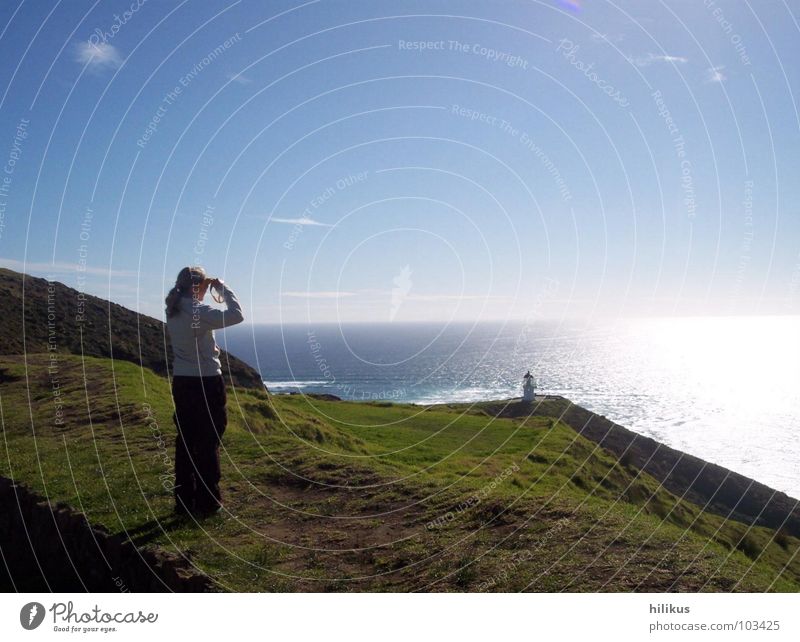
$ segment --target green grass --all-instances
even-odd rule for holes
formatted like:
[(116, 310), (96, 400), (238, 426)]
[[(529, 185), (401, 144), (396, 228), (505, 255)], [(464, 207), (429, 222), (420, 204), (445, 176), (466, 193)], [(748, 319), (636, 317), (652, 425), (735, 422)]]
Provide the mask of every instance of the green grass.
[(54, 425), (55, 404), (47, 354), (0, 358), (0, 404), (3, 426), (0, 474), (14, 478), (56, 502), (67, 503), (115, 533), (127, 533), (139, 546), (158, 546), (182, 554), (226, 590), (430, 590), (797, 591), (800, 587), (799, 540), (787, 534), (724, 520), (672, 495), (646, 474), (621, 463), (554, 418), (498, 419), (457, 406), (426, 409), (414, 406), (324, 401), (296, 396), (270, 396), (260, 391), (229, 389), (229, 425), (223, 441), (223, 490), (227, 511), (200, 524), (172, 518), (169, 486), (174, 444), (171, 398), (167, 380), (129, 363), (59, 354), (57, 376), (66, 426)]

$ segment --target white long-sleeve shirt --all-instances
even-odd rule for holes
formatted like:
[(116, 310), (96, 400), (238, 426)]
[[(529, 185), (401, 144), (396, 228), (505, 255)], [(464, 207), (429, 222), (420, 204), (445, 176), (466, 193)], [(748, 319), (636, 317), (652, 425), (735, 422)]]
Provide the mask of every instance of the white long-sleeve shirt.
[(223, 286), (223, 295), (227, 310), (220, 310), (199, 302), (195, 303), (192, 296), (182, 297), (179, 303), (179, 311), (167, 320), (167, 326), (173, 350), (173, 376), (214, 376), (222, 373), (219, 357), (220, 351), (215, 341), (214, 330), (240, 323), (244, 319), (240, 305), (233, 291), (228, 286)]

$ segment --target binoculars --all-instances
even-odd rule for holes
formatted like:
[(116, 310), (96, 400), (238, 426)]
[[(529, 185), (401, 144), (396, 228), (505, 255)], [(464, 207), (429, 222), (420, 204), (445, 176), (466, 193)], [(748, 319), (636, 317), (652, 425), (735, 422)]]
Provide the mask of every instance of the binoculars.
[(209, 282), (209, 286), (208, 290), (210, 295), (215, 302), (220, 303), (224, 303), (223, 287), (223, 283), (221, 279), (211, 278), (207, 278), (206, 281)]

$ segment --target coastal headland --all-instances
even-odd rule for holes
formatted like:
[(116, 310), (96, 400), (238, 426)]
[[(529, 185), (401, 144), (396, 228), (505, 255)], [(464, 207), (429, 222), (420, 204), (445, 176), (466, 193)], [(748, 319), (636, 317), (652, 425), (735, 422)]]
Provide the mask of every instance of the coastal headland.
[(173, 445), (172, 403), (166, 369), (169, 359), (160, 322), (101, 299), (84, 297), (84, 321), (74, 321), (80, 293), (63, 285), (5, 270), (0, 273), (0, 295), (17, 298), (1, 329), (0, 401), (3, 437), (0, 455), (0, 546), (5, 564), (4, 590), (337, 591), (800, 591), (800, 520), (796, 500), (745, 477), (636, 434), (561, 397), (543, 396), (527, 404), (518, 399), (421, 407), (387, 401), (349, 402), (330, 396), (269, 394), (254, 370), (231, 355), (225, 355), (229, 424), (222, 446), (224, 511), (201, 522), (172, 515)]

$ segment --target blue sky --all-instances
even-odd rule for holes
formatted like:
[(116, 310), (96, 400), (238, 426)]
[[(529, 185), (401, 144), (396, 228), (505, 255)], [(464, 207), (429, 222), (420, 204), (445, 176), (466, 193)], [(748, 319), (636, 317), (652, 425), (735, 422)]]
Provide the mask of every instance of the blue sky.
[(60, 281), (161, 318), (163, 297), (181, 265), (199, 263), (234, 286), (251, 321), (390, 321), (609, 316), (797, 313), (800, 296), (800, 227), (798, 181), (800, 141), (797, 2), (627, 1), (402, 2), (321, 0), (317, 2), (178, 2), (127, 0), (119, 2), (2, 3), (0, 137), (0, 264)]

